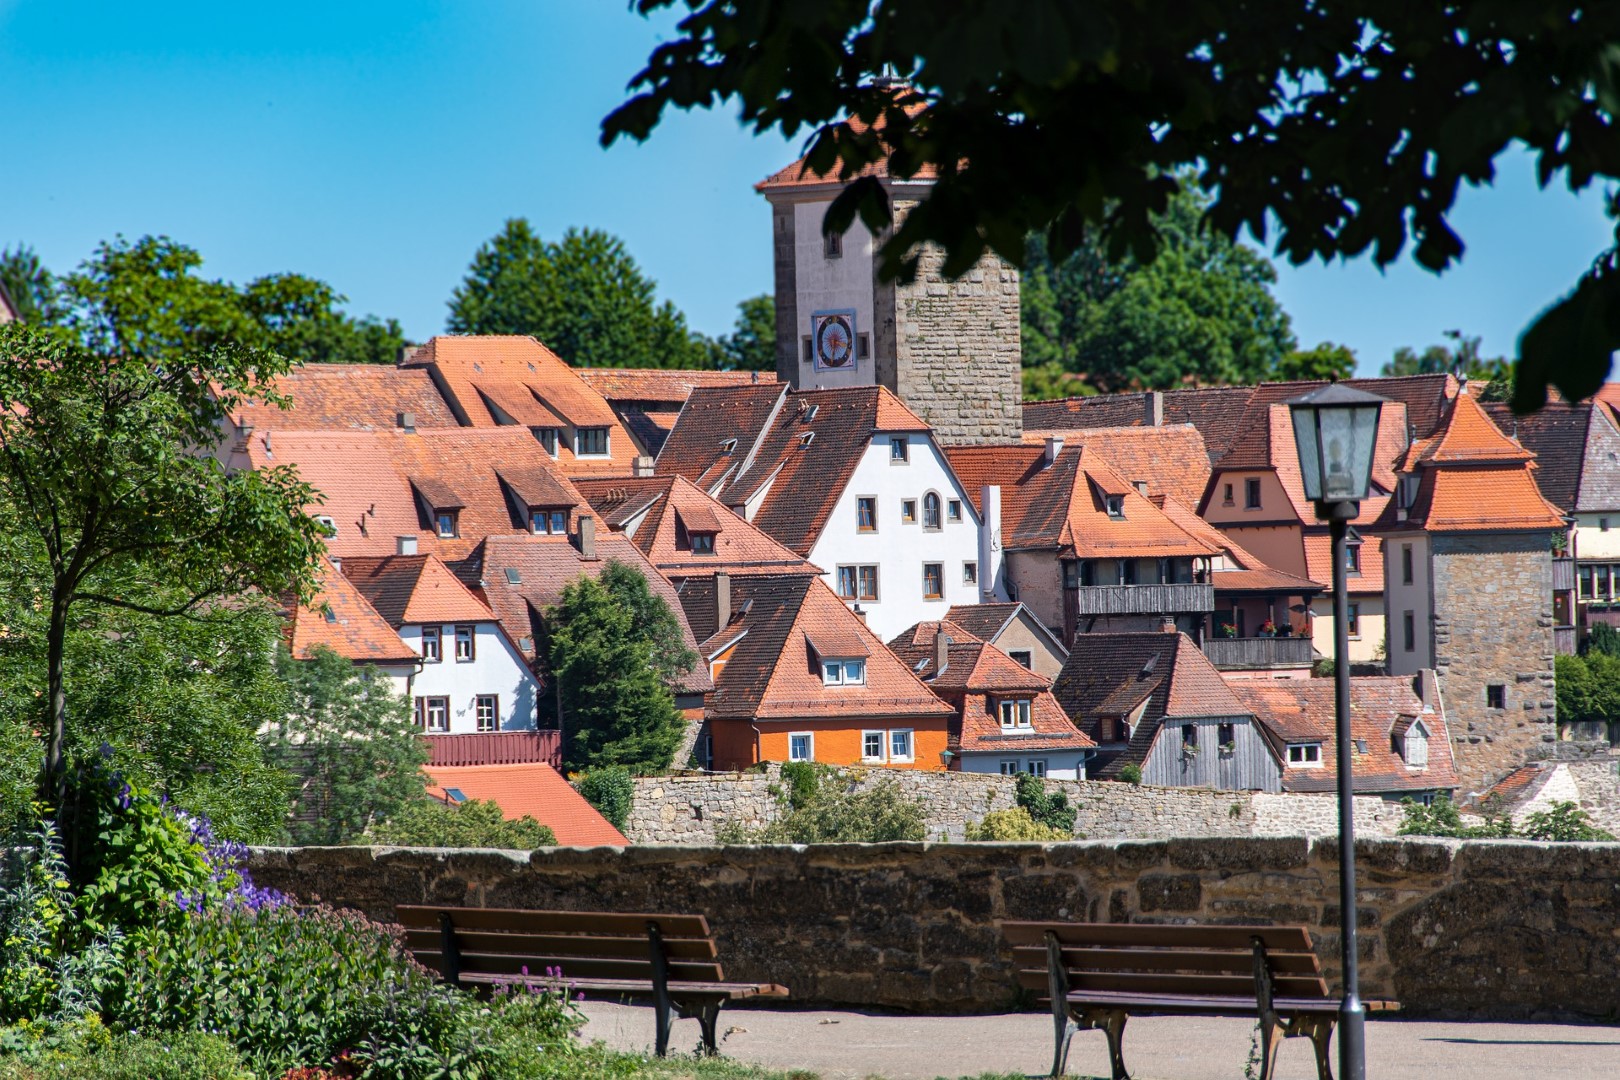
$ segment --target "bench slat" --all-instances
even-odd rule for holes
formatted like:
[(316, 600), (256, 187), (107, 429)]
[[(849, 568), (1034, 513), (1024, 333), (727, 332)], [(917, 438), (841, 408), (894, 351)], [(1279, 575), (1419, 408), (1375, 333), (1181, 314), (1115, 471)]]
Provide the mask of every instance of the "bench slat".
[[(1105, 973), (1081, 972), (1070, 976), (1071, 998), (1075, 993), (1113, 992), (1155, 995), (1167, 995), (1248, 997), (1252, 1004), (1254, 998), (1254, 976), (1203, 974), (1109, 972)], [(1317, 999), (1327, 999), (1326, 983), (1318, 978), (1301, 976), (1276, 976), (1273, 981), (1277, 996)], [(1047, 970), (1043, 969), (1021, 969), (1018, 973), (1019, 982), (1024, 988), (1037, 991), (1047, 988)]]
[[(1071, 971), (1104, 971), (1113, 970), (1226, 972), (1246, 974), (1252, 980), (1253, 950), (1199, 950), (1115, 949), (1080, 946), (1062, 948), (1065, 964)], [(1267, 958), (1274, 972), (1280, 974), (1319, 974), (1320, 966), (1314, 953), (1267, 951)], [(1044, 946), (1018, 946), (1012, 950), (1015, 963), (1027, 967), (1040, 966), (1044, 970), (1047, 958)]]
[(704, 938), (711, 935), (705, 916), (650, 913), (601, 913), (492, 908), (469, 908), (448, 906), (396, 905), (397, 917), (401, 925), (410, 928), (438, 929), (440, 912), (449, 913), (457, 929), (506, 931), (542, 934), (573, 934), (623, 937), (640, 935), (645, 938), (647, 922), (656, 922), (665, 938)]
[[(1197, 1014), (1230, 1013), (1241, 1015), (1254, 1015), (1258, 1009), (1254, 994), (1241, 995), (1180, 996), (1148, 993), (1094, 991), (1073, 991), (1065, 999), (1072, 1005), (1130, 1008), (1161, 1012)], [(1317, 1014), (1335, 1014), (1340, 1004), (1337, 1000), (1312, 997), (1278, 997), (1272, 1000), (1277, 1012), (1286, 1015), (1302, 1013)]]
[[(543, 979), (550, 969), (560, 969), (563, 980), (591, 978), (620, 979), (651, 983), (653, 970), (650, 960), (496, 954), (463, 951), (460, 956), (460, 978), (464, 981), (477, 972), (519, 977), (526, 966), (531, 979)], [(670, 960), (667, 966), (671, 981), (714, 983), (722, 982), (724, 977), (722, 967), (716, 963)], [(441, 952), (436, 950), (412, 950), (419, 963), (435, 971), (443, 972)]]
[[(604, 958), (620, 957), (646, 960), (649, 956), (649, 941), (645, 932), (635, 936), (618, 937), (587, 935), (550, 935), (457, 929), (456, 939), (459, 946), (468, 952)], [(666, 955), (671, 959), (698, 960), (716, 958), (717, 950), (713, 940), (663, 937)], [(407, 946), (414, 950), (437, 951), (441, 943), (441, 932), (436, 926), (431, 929), (411, 929), (406, 932)]]
[[(673, 980), (668, 983), (670, 994), (685, 998), (741, 999), (755, 997), (788, 997), (790, 991), (778, 984), (718, 983), (678, 981)], [(574, 989), (602, 993), (619, 993), (639, 996), (652, 994), (652, 988), (648, 982), (631, 979), (596, 978), (571, 981)], [(485, 973), (463, 973), (461, 982), (473, 984), (502, 985), (521, 982), (521, 978), (506, 975)]]
[(1045, 932), (1052, 931), (1063, 945), (1128, 946), (1175, 948), (1250, 949), (1252, 937), (1259, 937), (1268, 951), (1314, 952), (1308, 932), (1301, 926), (1200, 926), (1133, 924), (1094, 924), (1051, 922), (1004, 922), (1002, 926), (1005, 937), (1014, 946), (1045, 946)]

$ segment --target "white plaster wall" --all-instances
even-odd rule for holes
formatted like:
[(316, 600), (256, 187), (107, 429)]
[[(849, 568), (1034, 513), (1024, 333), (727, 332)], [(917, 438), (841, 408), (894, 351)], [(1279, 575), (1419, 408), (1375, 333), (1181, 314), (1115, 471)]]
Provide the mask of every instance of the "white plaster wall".
[[(1388, 607), (1388, 669), (1390, 675), (1408, 675), (1424, 668), (1434, 668), (1431, 573), (1428, 538), (1424, 533), (1407, 536), (1395, 536), (1384, 539), (1385, 575), (1385, 596)], [(1403, 616), (1408, 609), (1415, 615), (1414, 651), (1405, 651)], [(1409, 545), (1412, 549), (1413, 579), (1411, 586), (1404, 583), (1402, 548)]]
[[(1385, 596), (1372, 594), (1352, 595), (1349, 602), (1359, 605), (1360, 636), (1349, 639), (1351, 663), (1369, 663), (1380, 659), (1379, 652), (1385, 641)], [(1333, 603), (1330, 594), (1314, 599), (1310, 607), (1313, 613), (1313, 645), (1323, 657), (1334, 658)]]
[[(875, 435), (809, 555), (809, 560), (827, 571), (824, 580), (837, 592), (837, 566), (869, 564), (879, 565), (878, 601), (860, 601), (869, 627), (886, 642), (918, 621), (942, 619), (951, 605), (980, 603), (980, 585), (963, 582), (963, 563), (978, 561), (978, 519), (973, 505), (931, 438), (911, 432), (908, 464), (891, 464), (888, 434)], [(931, 562), (943, 563), (943, 597), (938, 600), (924, 600), (922, 566)], [(877, 531), (863, 534), (857, 530), (857, 497), (874, 496), (877, 501)], [(929, 490), (940, 494), (942, 527), (939, 531), (925, 530), (922, 523), (922, 499)], [(917, 521), (905, 523), (901, 519), (901, 504), (904, 499), (917, 500)], [(950, 521), (948, 507), (953, 498), (964, 505), (961, 521)]]
[(979, 752), (962, 754), (960, 772), (979, 774), (1000, 774), (1000, 763), (1004, 760), (1017, 760), (1021, 769), (1027, 772), (1030, 759), (1047, 761), (1046, 778), (1056, 780), (1085, 780), (1085, 755), (1084, 751), (1059, 751), (1043, 752), (1021, 751), (1011, 749), (1004, 753)]
[[(1582, 513), (1575, 515), (1576, 520), (1574, 550), (1581, 561), (1620, 560), (1620, 510), (1601, 513)], [(1605, 532), (1601, 527), (1601, 522), (1606, 519), (1610, 528)]]
[[(484, 694), (495, 694), (499, 698), (500, 730), (526, 730), (535, 728), (536, 683), (526, 663), (493, 621), (475, 624), (474, 661), (460, 664), (454, 660), (454, 624), (445, 624), (441, 628), (441, 662), (423, 664), (421, 670), (411, 682), (409, 693), (412, 697), (447, 696), (450, 700), (450, 734), (477, 734), (475, 697)], [(408, 624), (400, 629), (400, 637), (414, 650), (421, 654), (421, 626)]]
[[(801, 387), (808, 389), (876, 384), (873, 279), (874, 238), (858, 218), (844, 235), (841, 258), (826, 258), (821, 223), (830, 201), (820, 201), (795, 204), (795, 273), (798, 321), (795, 336)], [(866, 335), (872, 346), (866, 359), (857, 358), (854, 368), (835, 371), (817, 371), (812, 363), (804, 363), (802, 339), (812, 332), (812, 316), (817, 311), (853, 309), (856, 313), (855, 333)]]

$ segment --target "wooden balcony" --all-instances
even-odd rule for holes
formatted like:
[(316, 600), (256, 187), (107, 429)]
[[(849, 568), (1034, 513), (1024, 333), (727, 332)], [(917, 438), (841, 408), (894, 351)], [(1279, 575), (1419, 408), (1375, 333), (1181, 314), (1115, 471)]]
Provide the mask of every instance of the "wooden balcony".
[(1553, 593), (1572, 591), (1576, 588), (1575, 567), (1573, 559), (1555, 557), (1552, 561)]
[(1313, 643), (1309, 637), (1284, 637), (1224, 638), (1219, 637), (1207, 639), (1202, 646), (1202, 651), (1215, 667), (1222, 670), (1257, 670), (1310, 667), (1314, 661)]
[(542, 762), (561, 769), (560, 732), (556, 730), (536, 730), (469, 734), (445, 734), (424, 736), (430, 751), (430, 766), (503, 765)]
[(1075, 602), (1075, 614), (1081, 618), (1123, 615), (1168, 615), (1206, 613), (1214, 610), (1214, 590), (1212, 585), (1205, 583), (1082, 586), (1066, 590)]
[(1559, 655), (1575, 655), (1577, 651), (1577, 628), (1573, 626), (1554, 626), (1555, 652)]

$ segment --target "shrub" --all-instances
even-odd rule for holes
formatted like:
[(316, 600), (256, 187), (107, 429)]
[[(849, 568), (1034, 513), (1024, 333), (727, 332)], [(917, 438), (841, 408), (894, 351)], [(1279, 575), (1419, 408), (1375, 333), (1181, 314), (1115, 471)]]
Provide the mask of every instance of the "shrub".
[(1048, 792), (1042, 779), (1026, 773), (1019, 773), (1015, 780), (1015, 801), (1020, 808), (1024, 809), (1033, 821), (1056, 833), (1061, 833), (1065, 839), (1072, 838), (1077, 810), (1069, 806), (1066, 795), (1060, 791)]
[(65, 1078), (76, 1080), (256, 1080), (229, 1041), (216, 1035), (201, 1033), (175, 1033), (150, 1037), (112, 1033), (92, 1014), (64, 1026), (25, 1024), (0, 1030), (0, 1080), (39, 1080)]
[(785, 766), (783, 773), (788, 788), (777, 793), (783, 809), (781, 818), (759, 830), (749, 831), (734, 825), (720, 830), (717, 840), (725, 844), (748, 843), (777, 844), (866, 843), (924, 840), (926, 836), (922, 804), (903, 796), (893, 778), (885, 778), (862, 790), (850, 790), (844, 778), (828, 768), (814, 768), (789, 772)]
[(614, 827), (622, 832), (626, 828), (633, 805), (634, 781), (629, 769), (621, 764), (591, 770), (578, 779), (579, 793), (608, 820)]
[(1138, 786), (1142, 783), (1142, 772), (1140, 766), (1134, 763), (1129, 763), (1122, 766), (1119, 773), (1119, 779), (1123, 782)]
[(459, 848), (492, 848), (526, 850), (554, 845), (558, 842), (552, 829), (529, 816), (507, 821), (497, 803), (471, 800), (453, 806), (423, 796), (412, 802), (392, 818), (372, 828), (359, 842), (403, 846)]
[(966, 840), (971, 841), (1063, 841), (1073, 839), (1072, 827), (1067, 831), (1044, 824), (1034, 819), (1028, 810), (1021, 806), (1010, 809), (990, 811), (980, 823), (968, 822), (966, 826)]
[(1573, 801), (1555, 801), (1548, 810), (1527, 815), (1523, 824), (1523, 834), (1527, 839), (1556, 842), (1610, 841), (1616, 839), (1612, 834), (1592, 824), (1590, 816)]

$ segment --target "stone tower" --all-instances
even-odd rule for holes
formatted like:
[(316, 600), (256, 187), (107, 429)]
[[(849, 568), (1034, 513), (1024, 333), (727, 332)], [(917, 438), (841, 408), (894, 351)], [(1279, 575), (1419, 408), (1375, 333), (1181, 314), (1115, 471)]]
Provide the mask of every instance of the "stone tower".
[[(1019, 276), (1017, 269), (991, 253), (955, 282), (942, 276), (943, 251), (930, 247), (922, 252), (917, 276), (909, 286), (878, 281), (876, 252), (888, 233), (875, 236), (858, 219), (843, 236), (823, 237), (823, 216), (843, 184), (806, 173), (801, 159), (755, 186), (771, 203), (774, 249), (777, 373), (782, 380), (804, 389), (880, 384), (887, 387), (930, 424), (942, 445), (1017, 444), (1022, 434)], [(897, 226), (927, 193), (932, 179), (891, 179), (881, 164), (874, 167), (889, 197)]]

